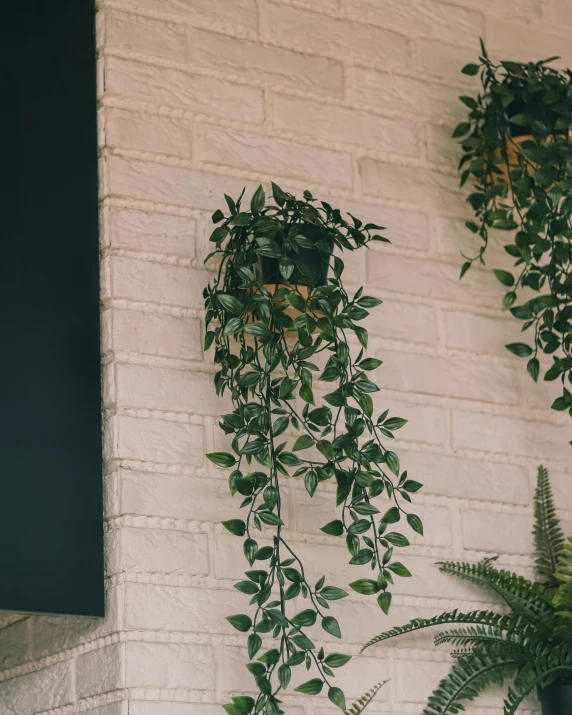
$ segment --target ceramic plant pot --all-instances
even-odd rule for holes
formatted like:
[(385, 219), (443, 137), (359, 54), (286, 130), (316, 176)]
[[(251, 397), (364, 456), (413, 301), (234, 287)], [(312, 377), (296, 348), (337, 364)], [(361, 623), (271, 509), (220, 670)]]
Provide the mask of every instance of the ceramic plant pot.
[(539, 688), (538, 692), (538, 696), (541, 703), (542, 715), (572, 715), (572, 684), (560, 682), (556, 681), (549, 686), (543, 689)]

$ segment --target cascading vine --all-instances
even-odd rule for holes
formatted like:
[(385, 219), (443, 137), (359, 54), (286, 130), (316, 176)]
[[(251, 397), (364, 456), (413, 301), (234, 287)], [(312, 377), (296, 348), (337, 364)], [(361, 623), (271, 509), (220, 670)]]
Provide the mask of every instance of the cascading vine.
[[(394, 559), (394, 548), (410, 544), (406, 536), (389, 528), (403, 517), (414, 531), (422, 533), (421, 519), (404, 508), (421, 485), (400, 471), (399, 457), (384, 445), (407, 420), (389, 416), (387, 409), (375, 418), (372, 394), (380, 390), (368, 375), (382, 365), (381, 360), (363, 355), (369, 341), (366, 329), (358, 325), (381, 300), (365, 295), (362, 287), (351, 297), (343, 285), (344, 262), (332, 253), (334, 248), (352, 251), (385, 239), (376, 232), (382, 228), (351, 217), (351, 223), (324, 201), (318, 204), (308, 191), (301, 201), (272, 184), (274, 203), (267, 205), (262, 186), (253, 195), (249, 211), (226, 195), (228, 214), (216, 211), (212, 222), (219, 225), (210, 237), (217, 249), (206, 259), (219, 258), (218, 274), (205, 290), (206, 320), (206, 349), (215, 344), (216, 392), (229, 395), (233, 408), (219, 423), (223, 431), (232, 437), (232, 452), (215, 452), (206, 456), (218, 467), (230, 469), (230, 491), (243, 497), (244, 518), (224, 522), (225, 529), (244, 539), (243, 550), (251, 569), (235, 587), (249, 597), (253, 613), (230, 616), (228, 620), (239, 632), (248, 633), (248, 666), (259, 692), (256, 699), (241, 695), (224, 707), (229, 715), (282, 714), (279, 694), (289, 686), (293, 668), (303, 666), (314, 676), (294, 689), (299, 693), (315, 695), (326, 689), (330, 701), (345, 711), (345, 693), (333, 684), (334, 670), (349, 662), (350, 656), (323, 651), (307, 632), (319, 622), (324, 631), (341, 639), (339, 623), (330, 613), (330, 604), (349, 595), (322, 577), (312, 583), (295, 545), (288, 537), (282, 483), (292, 477), (303, 478), (306, 490), (312, 497), (321, 483), (335, 480), (339, 518), (321, 527), (325, 534), (344, 538), (353, 564), (372, 569), (372, 578), (360, 578), (349, 586), (359, 594), (375, 594), (382, 611), (389, 612), (393, 578), (411, 576), (405, 565)], [(261, 261), (277, 270), (276, 282), (269, 286), (260, 267)], [(383, 495), (392, 502), (382, 515), (373, 501)], [(367, 700), (353, 706), (351, 713), (362, 712)], [(357, 337), (356, 350), (352, 350), (351, 334)], [(326, 363), (320, 371), (315, 359)], [(328, 265), (333, 275), (325, 281)]]
[[(505, 346), (515, 355), (526, 359), (529, 375), (537, 382), (542, 368), (540, 358), (543, 353), (552, 357), (553, 362), (544, 374), (544, 381), (560, 380), (563, 385), (562, 395), (553, 402), (552, 409), (572, 412), (572, 393), (565, 383), (572, 383), (572, 144), (570, 140), (572, 125), (572, 70), (560, 71), (548, 65), (554, 58), (534, 63), (492, 62), (482, 42), (480, 64), (467, 64), (462, 71), (469, 76), (481, 75), (482, 91), (476, 96), (461, 96), (461, 100), (469, 110), (468, 118), (456, 127), (453, 136), (459, 138), (463, 152), (459, 165), (462, 187), (471, 179), (475, 182), (467, 199), (476, 217), (465, 225), (483, 241), (475, 256), (465, 256), (461, 277), (476, 260), (483, 263), (491, 229), (509, 232), (510, 240), (504, 242), (504, 249), (514, 260), (514, 271), (493, 270), (497, 278), (507, 289), (502, 306), (522, 323), (522, 331), (530, 335), (528, 342), (516, 342)], [(525, 301), (517, 306), (517, 301), (524, 293)]]

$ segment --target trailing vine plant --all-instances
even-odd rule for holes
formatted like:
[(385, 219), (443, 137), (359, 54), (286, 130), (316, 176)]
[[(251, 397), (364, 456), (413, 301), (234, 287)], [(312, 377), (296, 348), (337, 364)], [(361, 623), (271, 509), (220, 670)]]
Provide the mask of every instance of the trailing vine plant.
[(481, 238), (482, 244), (476, 255), (466, 257), (461, 272), (461, 278), (476, 260), (483, 263), (491, 229), (507, 232), (510, 237), (503, 249), (514, 259), (514, 271), (493, 270), (497, 278), (507, 289), (502, 306), (523, 323), (522, 332), (531, 331), (529, 341), (513, 343), (506, 346), (511, 353), (527, 359), (527, 370), (536, 382), (541, 372), (540, 354), (552, 355), (554, 361), (544, 375), (546, 381), (561, 379), (564, 392), (553, 402), (552, 409), (572, 411), (572, 394), (565, 384), (572, 381), (572, 147), (569, 134), (572, 122), (572, 71), (560, 71), (548, 65), (555, 57), (536, 63), (492, 62), (481, 41), (482, 54), (478, 63), (465, 66), (461, 72), (471, 76), (480, 75), (483, 90), (476, 96), (459, 97), (469, 110), (468, 119), (456, 127), (453, 136), (460, 138), (463, 155), (460, 161), (461, 186), (471, 179), (474, 183), (468, 198), (476, 219), (466, 222), (467, 227)]
[[(379, 389), (369, 377), (383, 362), (366, 354), (368, 331), (359, 325), (382, 300), (364, 294), (363, 287), (351, 296), (343, 285), (344, 262), (332, 250), (353, 251), (386, 239), (377, 233), (381, 227), (352, 218), (348, 222), (326, 202), (318, 203), (307, 190), (301, 201), (272, 183), (273, 202), (267, 204), (262, 186), (254, 193), (248, 210), (242, 206), (244, 191), (237, 201), (225, 195), (228, 211), (214, 212), (213, 252), (207, 259), (219, 259), (217, 275), (205, 290), (206, 324), (205, 348), (215, 345), (216, 392), (229, 395), (233, 408), (220, 422), (221, 429), (231, 437), (232, 451), (207, 454), (216, 466), (230, 470), (230, 492), (241, 496), (245, 517), (223, 522), (229, 532), (244, 539), (243, 550), (250, 569), (235, 587), (250, 598), (251, 612), (227, 618), (238, 631), (248, 634), (248, 667), (259, 691), (257, 698), (238, 697), (224, 707), (229, 715), (282, 714), (279, 696), (288, 686), (295, 666), (312, 670), (312, 677), (294, 690), (314, 696), (324, 691), (332, 703), (345, 710), (345, 693), (333, 684), (334, 670), (349, 662), (350, 656), (326, 652), (316, 645), (307, 630), (317, 624), (329, 634), (341, 639), (339, 622), (330, 613), (330, 604), (349, 595), (322, 577), (313, 583), (294, 545), (288, 538), (283, 486), (292, 477), (301, 478), (310, 497), (325, 482), (335, 482), (339, 518), (321, 527), (323, 533), (344, 539), (353, 565), (370, 566), (372, 578), (360, 578), (349, 585), (359, 594), (376, 595), (381, 610), (389, 612), (393, 578), (411, 576), (407, 568), (395, 558), (394, 549), (409, 545), (408, 538), (392, 526), (403, 519), (417, 533), (424, 531), (419, 517), (405, 508), (421, 485), (401, 472), (398, 455), (386, 446), (407, 420), (374, 411), (372, 396)], [(360, 714), (373, 696), (374, 691), (351, 708), (352, 715)], [(381, 513), (374, 501), (384, 495), (391, 505)], [(308, 604), (298, 611), (292, 601), (301, 597)], [(274, 284), (268, 284), (268, 273), (274, 271)], [(352, 352), (352, 334), (358, 339)]]

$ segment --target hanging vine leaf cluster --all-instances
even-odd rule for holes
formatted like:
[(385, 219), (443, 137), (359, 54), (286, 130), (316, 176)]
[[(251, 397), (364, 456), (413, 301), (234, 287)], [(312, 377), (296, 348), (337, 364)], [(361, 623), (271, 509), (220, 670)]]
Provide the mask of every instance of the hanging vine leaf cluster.
[[(463, 154), (460, 163), (462, 186), (470, 179), (475, 182), (468, 198), (476, 219), (467, 222), (466, 226), (483, 240), (476, 256), (465, 257), (461, 277), (477, 259), (483, 263), (491, 229), (507, 232), (510, 239), (503, 248), (514, 260), (514, 271), (494, 270), (496, 277), (508, 289), (502, 305), (523, 323), (521, 330), (532, 333), (529, 341), (513, 343), (506, 346), (513, 354), (527, 359), (527, 370), (536, 382), (541, 372), (540, 353), (551, 355), (554, 361), (543, 377), (548, 381), (561, 379), (564, 393), (551, 405), (555, 410), (572, 410), (572, 394), (565, 384), (572, 380), (572, 148), (569, 135), (572, 119), (572, 74), (571, 70), (559, 71), (548, 65), (555, 57), (537, 63), (491, 62), (483, 45), (479, 64), (469, 64), (462, 71), (469, 76), (480, 74), (483, 91), (476, 96), (459, 97), (469, 110), (468, 120), (458, 125), (453, 135), (460, 138)], [(537, 294), (518, 304), (518, 299), (525, 291)]]
[[(349, 585), (356, 593), (375, 595), (383, 612), (389, 611), (393, 579), (411, 575), (393, 551), (409, 544), (408, 538), (393, 526), (402, 521), (419, 534), (423, 529), (419, 517), (405, 508), (421, 485), (401, 472), (398, 455), (386, 446), (406, 421), (385, 411), (375, 415), (372, 395), (379, 389), (370, 377), (382, 361), (364, 354), (369, 342), (367, 330), (359, 325), (382, 300), (365, 295), (362, 288), (350, 296), (341, 280), (345, 265), (332, 251), (353, 251), (384, 239), (378, 232), (381, 227), (351, 218), (347, 221), (326, 202), (318, 203), (308, 191), (300, 201), (272, 184), (273, 202), (268, 203), (262, 186), (254, 193), (248, 210), (242, 207), (243, 195), (236, 201), (226, 195), (228, 211), (214, 213), (213, 252), (209, 257), (219, 260), (217, 276), (205, 290), (207, 348), (215, 344), (216, 393), (229, 395), (234, 409), (223, 417), (219, 425), (232, 439), (232, 451), (206, 455), (216, 466), (230, 470), (230, 492), (242, 496), (243, 517), (224, 522), (225, 529), (243, 539), (243, 550), (250, 569), (235, 587), (250, 598), (251, 612), (227, 618), (238, 631), (248, 634), (248, 666), (259, 692), (257, 698), (239, 697), (225, 707), (229, 715), (282, 714), (280, 693), (289, 686), (294, 668), (307, 668), (313, 676), (294, 690), (309, 695), (324, 694), (343, 711), (347, 707), (343, 691), (332, 683), (336, 670), (351, 658), (317, 646), (309, 629), (318, 625), (329, 634), (341, 639), (340, 625), (330, 611), (332, 602), (345, 598), (348, 592), (322, 578), (310, 582), (305, 565), (286, 535), (283, 483), (291, 477), (301, 478), (310, 497), (324, 482), (335, 482), (339, 518), (321, 527), (324, 533), (345, 540), (351, 564), (371, 569), (371, 578), (360, 578)], [(382, 511), (374, 502), (382, 495), (391, 502)], [(351, 714), (362, 712), (369, 698), (353, 706)], [(302, 611), (294, 607), (294, 599), (308, 602)], [(351, 354), (352, 333), (360, 344)], [(274, 272), (273, 285), (263, 275)]]

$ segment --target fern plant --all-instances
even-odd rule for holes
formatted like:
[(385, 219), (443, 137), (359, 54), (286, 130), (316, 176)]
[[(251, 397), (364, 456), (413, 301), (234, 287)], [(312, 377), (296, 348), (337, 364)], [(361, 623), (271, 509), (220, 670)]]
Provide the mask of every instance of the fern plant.
[(450, 644), (455, 662), (448, 676), (442, 680), (429, 699), (423, 715), (444, 715), (464, 710), (463, 701), (471, 701), (490, 685), (510, 683), (504, 705), (504, 715), (513, 715), (527, 696), (536, 688), (545, 688), (556, 683), (572, 684), (572, 536), (566, 542), (556, 512), (547, 470), (540, 466), (534, 502), (535, 512), (536, 572), (539, 579), (536, 583), (516, 574), (494, 567), (495, 558), (489, 558), (477, 563), (447, 562), (439, 564), (442, 572), (452, 575), (497, 594), (510, 608), (506, 614), (485, 610), (464, 613), (454, 610), (429, 619), (415, 619), (406, 625), (394, 628), (379, 635), (366, 644), (365, 649), (397, 636), (435, 626), (448, 626), (447, 630), (436, 635), (435, 644)]

